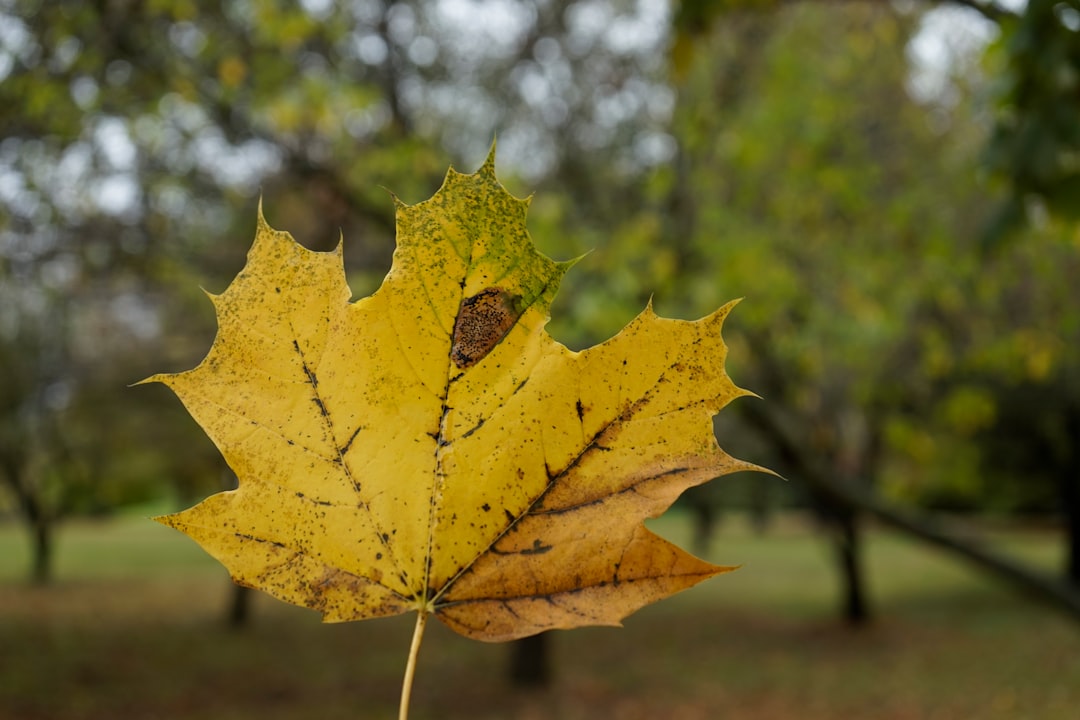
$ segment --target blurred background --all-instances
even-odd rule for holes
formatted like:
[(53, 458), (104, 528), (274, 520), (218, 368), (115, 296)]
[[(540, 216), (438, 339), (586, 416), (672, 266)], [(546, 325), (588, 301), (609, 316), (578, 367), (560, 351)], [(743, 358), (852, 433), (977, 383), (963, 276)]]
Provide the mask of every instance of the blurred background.
[(1080, 25), (1076, 0), (831, 1), (827, 0), (488, 0), (259, 2), (0, 0), (0, 718), (394, 718), (412, 619), (322, 627), (314, 614), (231, 589), (226, 574), (187, 539), (145, 518), (184, 507), (233, 482), (216, 451), (166, 388), (126, 386), (155, 372), (188, 370), (206, 353), (216, 328), (203, 289), (220, 293), (244, 263), (261, 195), (268, 221), (313, 249), (331, 249), (343, 234), (349, 283), (358, 297), (376, 289), (393, 253), (393, 193), (409, 204), (431, 196), (449, 166), (472, 173), (498, 136), (498, 175), (515, 195), (534, 194), (528, 222), (536, 245), (556, 260), (587, 254), (565, 281), (548, 329), (571, 348), (586, 347), (615, 333), (652, 298), (660, 315), (697, 318), (735, 296), (745, 298), (726, 325), (732, 378), (764, 399), (741, 399), (716, 418), (722, 447), (785, 476), (732, 475), (689, 492), (656, 528), (712, 560), (744, 568), (631, 617), (623, 630), (587, 629), (504, 647), (471, 643), (435, 629), (424, 644), (414, 698), (413, 718), (1074, 718), (1080, 716)]

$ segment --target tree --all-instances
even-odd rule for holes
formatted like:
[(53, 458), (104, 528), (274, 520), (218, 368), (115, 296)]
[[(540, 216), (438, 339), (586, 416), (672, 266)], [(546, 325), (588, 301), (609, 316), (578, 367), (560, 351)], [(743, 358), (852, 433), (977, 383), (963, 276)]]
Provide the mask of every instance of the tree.
[[(988, 263), (976, 239), (988, 219), (984, 189), (973, 182), (982, 140), (972, 104), (921, 107), (905, 93), (904, 47), (916, 28), (915, 19), (886, 7), (851, 6), (840, 10), (806, 2), (772, 14), (731, 16), (702, 46), (726, 48), (729, 55), (700, 53), (687, 69), (680, 95), (686, 123), (679, 132), (686, 172), (674, 182), (681, 194), (692, 188), (712, 187), (719, 206), (685, 201), (680, 226), (694, 229), (689, 262), (680, 275), (679, 295), (692, 304), (696, 273), (757, 299), (744, 318), (753, 363), (765, 369), (748, 382), (774, 402), (746, 408), (749, 419), (806, 485), (836, 527), (841, 568), (848, 579), (848, 615), (854, 620), (861, 612), (854, 513), (868, 512), (927, 540), (940, 543), (1004, 577), (1016, 579), (1075, 612), (1078, 598), (1055, 582), (962, 541), (896, 505), (881, 503), (879, 493), (901, 495), (912, 484), (904, 429), (916, 424), (920, 439), (940, 434), (941, 454), (915, 469), (936, 479), (953, 472), (972, 477), (979, 448), (934, 410), (963, 397), (966, 372), (987, 349), (1031, 334), (1031, 316), (1022, 317), (998, 301), (1030, 283), (1056, 286), (1067, 274), (1057, 227), (1025, 236), (1026, 251), (1045, 254), (1048, 260), (1021, 280), (1015, 277), (1015, 253)], [(1041, 323), (1072, 328), (1065, 292), (1044, 303)], [(935, 131), (925, 122), (929, 111), (949, 122)], [(1053, 366), (1067, 368), (1076, 359), (1057, 354)], [(758, 51), (740, 48), (740, 38), (749, 38)], [(763, 293), (758, 285), (764, 277), (773, 294)]]

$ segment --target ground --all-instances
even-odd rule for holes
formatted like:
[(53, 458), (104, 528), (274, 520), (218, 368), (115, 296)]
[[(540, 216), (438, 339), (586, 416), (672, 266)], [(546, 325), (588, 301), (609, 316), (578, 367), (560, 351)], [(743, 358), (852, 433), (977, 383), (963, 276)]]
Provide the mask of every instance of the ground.
[[(867, 559), (877, 620), (868, 628), (850, 630), (836, 619), (836, 589), (827, 549), (809, 523), (789, 515), (761, 537), (738, 518), (723, 524), (708, 554), (711, 560), (745, 566), (633, 615), (622, 628), (593, 628), (552, 634), (555, 683), (543, 691), (518, 691), (504, 680), (509, 647), (466, 641), (434, 623), (422, 647), (413, 702), (412, 720), (699, 719), (741, 720), (871, 718), (878, 720), (1056, 720), (1080, 718), (1080, 626), (942, 556), (883, 530), (873, 531)], [(223, 623), (230, 590), (225, 572), (182, 535), (137, 516), (95, 523), (70, 523), (61, 536), (57, 583), (45, 589), (25, 585), (25, 544), (17, 526), (0, 524), (0, 717), (4, 720), (182, 720), (395, 719), (402, 672), (413, 625), (412, 617), (324, 626), (315, 614), (259, 596), (248, 628), (230, 632)], [(1059, 561), (1056, 535), (1043, 529), (981, 530), (988, 540), (1049, 568)], [(675, 516), (659, 522), (658, 530), (683, 544), (690, 537), (685, 519)]]

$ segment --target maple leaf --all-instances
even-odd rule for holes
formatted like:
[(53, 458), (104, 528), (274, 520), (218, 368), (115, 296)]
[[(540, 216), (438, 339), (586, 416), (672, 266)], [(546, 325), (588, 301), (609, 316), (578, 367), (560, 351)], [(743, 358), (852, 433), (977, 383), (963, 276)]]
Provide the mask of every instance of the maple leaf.
[(646, 529), (642, 521), (661, 514), (685, 488), (726, 473), (755, 467), (726, 455), (716, 444), (711, 417), (742, 392), (726, 376), (721, 326), (732, 303), (696, 322), (662, 319), (648, 307), (613, 339), (582, 352), (571, 352), (543, 330), (559, 283), (571, 263), (553, 262), (534, 249), (525, 226), (528, 201), (513, 197), (494, 178), (494, 151), (475, 175), (450, 172), (433, 198), (412, 206), (397, 202), (397, 247), (390, 272), (374, 295), (351, 303), (340, 252), (311, 252), (260, 219), (245, 268), (214, 303), (220, 328), (209, 354), (194, 370), (148, 378), (169, 385), (218, 446), (239, 478), (239, 489), (214, 495), (188, 510), (157, 519), (188, 534), (227, 567), (236, 582), (321, 612), (325, 621), (348, 621), (418, 610), (421, 619), (430, 614), (463, 635), (483, 640), (507, 640), (554, 628), (616, 623), (638, 608), (729, 569), (701, 561)]

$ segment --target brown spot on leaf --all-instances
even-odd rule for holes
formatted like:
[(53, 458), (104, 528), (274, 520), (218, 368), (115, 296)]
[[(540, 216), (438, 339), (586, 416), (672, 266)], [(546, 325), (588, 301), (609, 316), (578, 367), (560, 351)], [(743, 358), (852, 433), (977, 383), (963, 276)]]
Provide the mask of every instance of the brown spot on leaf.
[(489, 353), (506, 335), (521, 316), (520, 297), (495, 287), (489, 287), (461, 302), (453, 331), (451, 357), (457, 368), (466, 369), (474, 365)]

